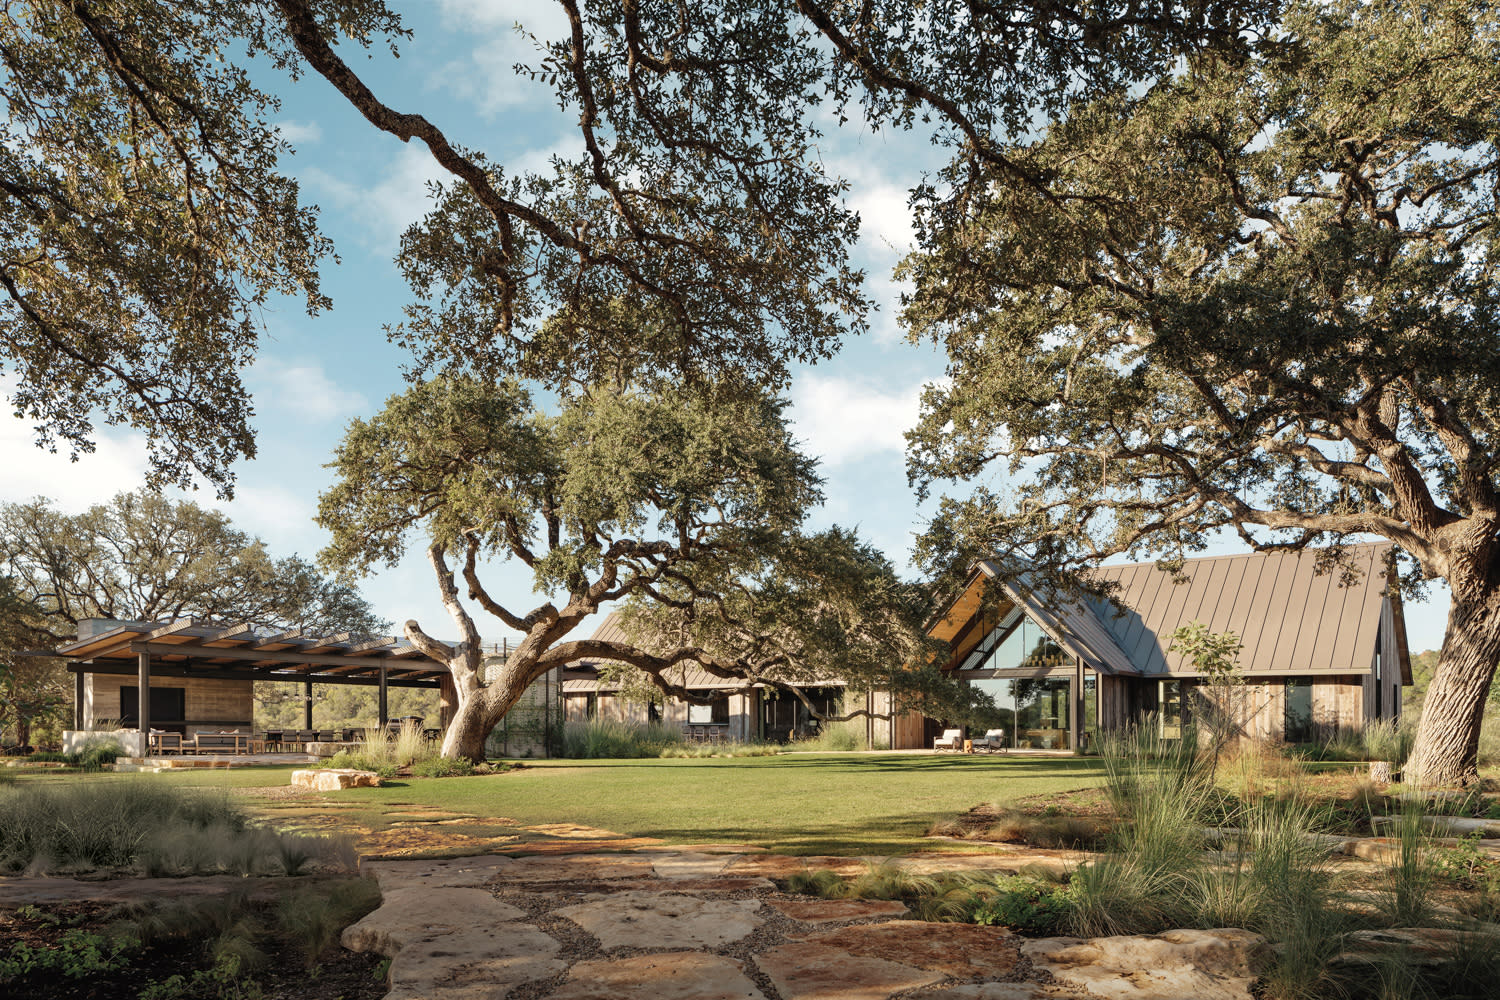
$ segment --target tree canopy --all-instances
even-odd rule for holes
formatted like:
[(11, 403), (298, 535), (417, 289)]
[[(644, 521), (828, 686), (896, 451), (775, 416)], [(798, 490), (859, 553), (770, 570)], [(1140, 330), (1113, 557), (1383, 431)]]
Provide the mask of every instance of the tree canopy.
[[(354, 571), (399, 559), (412, 537), (423, 540), (460, 643), (440, 643), (415, 621), (406, 622), (406, 635), (428, 654), (449, 665), (458, 692), (458, 712), (445, 737), (445, 753), (473, 756), (482, 752), (484, 738), (531, 682), (548, 670), (584, 658), (619, 661), (647, 672), (662, 691), (692, 699), (675, 667), (693, 664), (722, 679), (790, 688), (835, 677), (883, 684), (912, 657), (926, 603), (899, 581), (886, 558), (847, 531), (803, 532), (803, 519), (822, 496), (813, 461), (799, 453), (782, 419), (783, 403), (769, 396), (693, 389), (605, 387), (565, 397), (551, 415), (533, 406), (529, 393), (514, 382), (493, 386), (468, 376), (430, 379), (391, 399), (380, 415), (353, 423), (335, 461), (339, 482), (321, 498), (320, 521), (335, 538), (323, 556), (328, 565)], [(523, 636), (497, 674), (481, 687), (479, 636), (448, 559), (459, 561), (467, 599)], [(483, 560), (514, 559), (531, 571), (538, 594), (553, 595), (531, 609), (505, 608), (485, 588)], [(629, 602), (635, 642), (602, 641), (576, 634), (599, 609)]]
[[(283, 165), (289, 147), (271, 122), (279, 100), (246, 69), (257, 58), (294, 81), (309, 70), (327, 80), (375, 129), (425, 145), (448, 176), (428, 217), (406, 233), (398, 259), (415, 299), (391, 335), (414, 350), (416, 376), (449, 363), (484, 373), (590, 383), (607, 374), (780, 382), (789, 361), (825, 358), (866, 322), (860, 275), (847, 258), (859, 221), (843, 202), (844, 182), (824, 172), (818, 145), (823, 122), (858, 115), (876, 128), (936, 120), (943, 140), (1027, 186), (1039, 180), (1010, 160), (994, 136), (1022, 130), (1075, 95), (1147, 78), (1200, 44), (1232, 44), (1266, 19), (1266, 2), (1060, 4), (1047, 0), (1008, 4), (844, 5), (799, 1), (584, 5), (561, 0), (568, 36), (543, 40), (531, 76), (547, 81), (577, 121), (576, 150), (539, 175), (509, 172), (470, 137), (449, 136), (416, 110), (394, 106), (355, 73), (346, 46), (420, 44), (380, 0), (82, 0), (64, 5), (27, 0), (0, 9), (0, 362), (18, 376), (11, 403), (39, 428), (42, 444), (89, 450), (98, 418), (144, 429), (151, 443), (151, 483), (185, 485), (200, 476), (228, 495), (234, 459), (254, 454), (251, 407), (239, 376), (258, 348), (258, 306), (275, 294), (299, 294), (311, 312), (327, 307), (316, 269), (332, 250)], [(649, 322), (622, 326), (615, 313), (619, 300), (635, 300)]]
[(1047, 184), (1018, 186), (974, 157), (960, 157), (918, 202), (922, 250), (905, 264), (916, 290), (904, 315), (913, 333), (947, 347), (951, 382), (930, 390), (910, 448), (911, 476), (924, 490), (937, 481), (979, 481), (1001, 469), (1007, 483), (976, 482), (970, 495), (946, 500), (924, 551), (936, 566), (978, 549), (1020, 553), (1039, 565), (1066, 569), (1120, 553), (1178, 559), (1228, 529), (1260, 549), (1381, 536), (1401, 547), (1423, 576), (1447, 580), (1454, 594), (1448, 637), (1410, 770), (1436, 782), (1473, 777), (1479, 712), (1500, 652), (1500, 575), (1497, 413), (1500, 385), (1496, 224), (1500, 224), (1500, 24), (1494, 11), (1459, 2), (1375, 5), (1341, 2), (1288, 4), (1276, 31), (1245, 52), (1202, 50), (1150, 86), (1079, 103), (1037, 137), (1006, 147), (1006, 159)]
[(352, 586), (323, 577), (312, 564), (296, 555), (273, 559), (262, 542), (235, 528), (221, 512), (143, 491), (123, 494), (74, 516), (59, 511), (46, 499), (0, 505), (0, 570), (9, 575), (19, 596), (30, 605), (33, 623), (51, 646), (76, 634), (79, 620), (95, 617), (143, 621), (196, 617), (249, 622), (268, 627), (302, 626), (326, 632), (378, 633), (388, 628)]

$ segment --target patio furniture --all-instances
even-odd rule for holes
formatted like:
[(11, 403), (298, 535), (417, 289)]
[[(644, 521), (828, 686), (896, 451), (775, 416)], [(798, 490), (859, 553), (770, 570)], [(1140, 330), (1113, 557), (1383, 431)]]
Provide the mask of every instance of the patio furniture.
[(166, 755), (174, 753), (180, 755), (184, 753), (182, 734), (176, 732), (152, 730), (149, 735), (150, 749), (153, 754), (160, 755)]
[(945, 750), (958, 752), (962, 745), (962, 729), (949, 729), (943, 731), (942, 736), (933, 740), (933, 751)]
[[(249, 752), (249, 734), (237, 732), (198, 732), (193, 738), (191, 745), (192, 752), (198, 755), (206, 753), (223, 753), (236, 754)], [(185, 753), (188, 749), (189, 743), (185, 740), (182, 745)]]
[(275, 747), (279, 751), (285, 739), (285, 729), (268, 729), (263, 732), (263, 739), (267, 748)]
[(1001, 729), (991, 729), (986, 731), (984, 736), (973, 741), (973, 750), (988, 752), (1008, 752), (1008, 746), (1005, 740), (1005, 731)]

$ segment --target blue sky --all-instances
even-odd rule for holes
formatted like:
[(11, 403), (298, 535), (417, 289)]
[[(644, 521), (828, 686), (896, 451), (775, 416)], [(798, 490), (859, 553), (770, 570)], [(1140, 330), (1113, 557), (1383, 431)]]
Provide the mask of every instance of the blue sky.
[[(315, 556), (328, 539), (312, 521), (319, 493), (331, 483), (326, 463), (350, 419), (375, 414), (388, 396), (403, 390), (404, 352), (386, 342), (382, 326), (399, 320), (409, 292), (393, 263), (401, 232), (425, 211), (427, 181), (444, 176), (420, 144), (406, 145), (368, 125), (339, 94), (313, 73), (294, 84), (268, 73), (259, 81), (284, 99), (277, 121), (297, 151), (282, 167), (300, 180), (305, 201), (321, 206), (321, 227), (335, 242), (341, 262), (325, 261), (321, 274), (334, 309), (311, 319), (291, 300), (267, 310), (259, 360), (246, 377), (255, 402), (259, 455), (238, 465), (237, 497), (224, 507), (239, 526), (264, 538), (274, 554)], [(791, 417), (806, 451), (821, 458), (828, 502), (813, 517), (815, 525), (853, 525), (903, 567), (923, 517), (905, 481), (902, 430), (914, 423), (921, 386), (943, 373), (943, 359), (935, 347), (908, 345), (895, 322), (899, 291), (889, 274), (911, 239), (905, 189), (941, 159), (920, 134), (873, 133), (854, 124), (839, 131), (830, 120), (823, 156), (827, 167), (851, 181), (850, 202), (861, 213), (863, 237), (856, 255), (879, 307), (869, 335), (850, 341), (832, 361), (793, 372)], [(515, 76), (513, 63), (534, 60), (530, 44), (511, 29), (518, 19), (541, 36), (556, 34), (562, 22), (553, 6), (509, 0), (437, 0), (411, 6), (404, 16), (415, 33), (395, 61), (377, 47), (365, 58), (349, 47), (343, 54), (382, 100), (400, 110), (421, 112), (463, 147), (482, 149), (511, 173), (544, 166), (550, 152), (577, 153), (576, 132), (546, 87)], [(1, 500), (22, 500), (41, 494), (74, 511), (141, 484), (146, 467), (142, 438), (134, 433), (108, 428), (99, 435), (97, 452), (75, 462), (34, 448), (28, 423), (0, 413)], [(397, 624), (415, 617), (431, 635), (454, 636), (417, 540), (416, 551), (397, 567), (361, 581), (362, 590), (382, 615)], [(496, 562), (484, 573), (491, 590), (522, 614), (538, 603), (524, 566)], [(1435, 587), (1432, 601), (1407, 606), (1412, 651), (1440, 645), (1447, 600)], [(498, 641), (505, 631), (474, 610), (486, 638)], [(211, 489), (193, 498), (213, 505)]]

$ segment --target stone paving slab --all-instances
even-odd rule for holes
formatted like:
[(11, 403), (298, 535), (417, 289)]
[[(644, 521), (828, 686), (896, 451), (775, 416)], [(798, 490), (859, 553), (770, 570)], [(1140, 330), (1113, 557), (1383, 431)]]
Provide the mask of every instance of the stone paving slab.
[(855, 956), (880, 958), (958, 979), (1004, 979), (1014, 975), (1021, 955), (1019, 939), (1007, 928), (907, 920), (892, 920), (886, 922), (853, 926), (814, 934), (808, 939), (813, 943), (834, 948)]
[(691, 852), (684, 852), (663, 855), (652, 859), (655, 873), (659, 878), (674, 879), (696, 879), (709, 878), (719, 875), (738, 856), (731, 854), (714, 854)]
[(483, 856), (425, 860), (396, 859), (365, 862), (360, 869), (375, 876), (383, 892), (417, 885), (433, 887), (480, 887), (517, 864), (516, 859), (502, 856)]
[(557, 941), (535, 928), (522, 923), (504, 923), (474, 927), (450, 933), (436, 933), (409, 940), (392, 959), (388, 975), (391, 989), (384, 1000), (500, 1000), (516, 987), (529, 982), (555, 977), (567, 971), (569, 964), (554, 957), (561, 947)]
[(854, 956), (830, 946), (809, 942), (795, 942), (777, 947), (755, 957), (756, 964), (772, 981), (784, 1000), (886, 1000), (894, 994), (941, 982), (943, 975), (874, 957)]
[(745, 974), (743, 963), (737, 960), (693, 952), (669, 952), (620, 959), (585, 961), (574, 965), (565, 983), (549, 996), (554, 1000), (747, 1000), (765, 1000), (764, 995)]
[(576, 854), (563, 857), (533, 856), (516, 858), (502, 871), (507, 882), (550, 882), (608, 880), (653, 877), (655, 868), (651, 859), (632, 855), (612, 854)]
[(526, 916), (520, 909), (498, 900), (488, 891), (477, 888), (449, 888), (414, 886), (390, 890), (382, 889), (382, 905), (355, 924), (345, 929), (341, 939), (344, 947), (357, 952), (372, 951), (390, 957), (397, 955), (413, 940), (464, 930), (475, 925), (510, 922)]
[(762, 925), (763, 920), (754, 914), (761, 907), (760, 900), (708, 900), (690, 896), (660, 894), (651, 892), (630, 892), (612, 895), (556, 910), (555, 914), (568, 918), (594, 936), (603, 948), (717, 948), (746, 937)]

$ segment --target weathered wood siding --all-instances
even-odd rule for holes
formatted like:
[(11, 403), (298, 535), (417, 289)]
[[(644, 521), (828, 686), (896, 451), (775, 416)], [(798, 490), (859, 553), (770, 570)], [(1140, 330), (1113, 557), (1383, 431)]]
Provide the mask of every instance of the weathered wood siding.
[(920, 712), (907, 712), (896, 716), (892, 721), (891, 749), (931, 749), (925, 742), (926, 719)]

